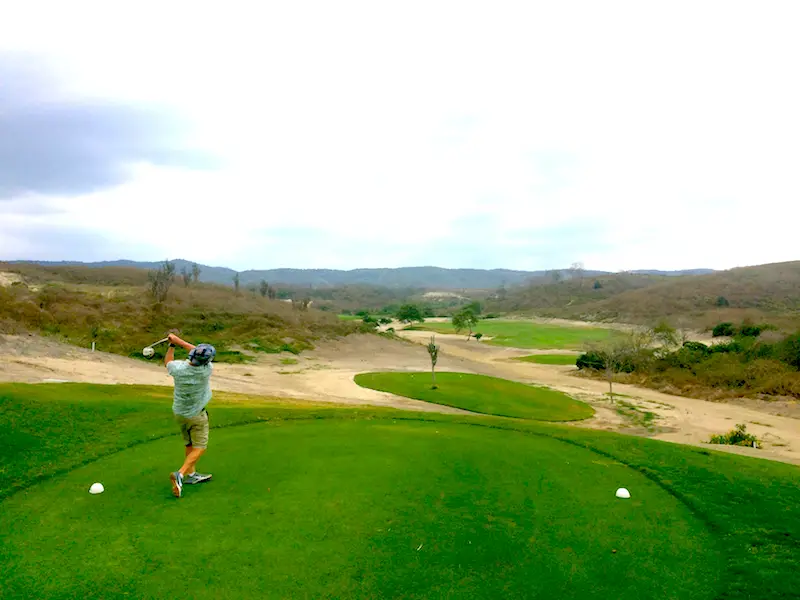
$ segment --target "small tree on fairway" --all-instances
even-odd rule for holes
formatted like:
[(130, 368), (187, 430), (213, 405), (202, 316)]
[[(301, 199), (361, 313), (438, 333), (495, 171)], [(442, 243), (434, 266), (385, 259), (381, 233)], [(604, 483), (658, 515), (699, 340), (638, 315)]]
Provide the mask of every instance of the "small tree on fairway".
[(437, 388), (435, 381), (435, 367), (438, 359), (439, 347), (435, 343), (435, 336), (432, 335), (430, 343), (427, 346), (427, 350), (430, 356), (431, 361), (432, 377), (432, 390)]
[(404, 323), (423, 322), (425, 321), (418, 306), (411, 304), (406, 304), (401, 306), (396, 315), (397, 320)]
[(262, 279), (260, 282), (259, 287), (259, 292), (262, 297), (266, 297), (268, 293), (269, 289), (269, 285), (266, 281)]
[(454, 328), (458, 333), (468, 328), (468, 333), (467, 342), (472, 335), (472, 329), (477, 324), (478, 320), (470, 308), (465, 308), (453, 315), (452, 322)]

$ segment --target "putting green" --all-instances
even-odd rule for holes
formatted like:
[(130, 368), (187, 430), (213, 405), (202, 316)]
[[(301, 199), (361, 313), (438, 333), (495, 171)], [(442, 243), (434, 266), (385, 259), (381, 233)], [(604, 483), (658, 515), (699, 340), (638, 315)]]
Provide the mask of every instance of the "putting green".
[[(317, 598), (631, 598), (712, 598), (719, 586), (721, 556), (712, 536), (684, 505), (640, 473), (591, 452), (553, 439), (477, 426), (411, 421), (329, 419), (249, 425), (212, 431), (212, 446), (201, 467), (215, 473), (213, 482), (188, 487), (182, 500), (171, 498), (167, 476), (180, 460), (182, 450), (178, 436), (143, 444), (33, 486), (3, 501), (0, 525), (0, 565), (4, 597), (62, 598), (66, 597)], [(93, 481), (103, 481), (107, 492), (95, 497), (86, 492)], [(632, 490), (632, 500), (616, 500), (614, 490), (622, 485)]]
[(454, 372), (441, 372), (436, 375), (437, 388), (433, 390), (431, 372), (375, 372), (357, 374), (353, 380), (360, 386), (420, 400), (490, 415), (546, 421), (570, 421), (586, 419), (594, 415), (594, 409), (586, 403), (574, 399), (559, 391), (489, 376)]

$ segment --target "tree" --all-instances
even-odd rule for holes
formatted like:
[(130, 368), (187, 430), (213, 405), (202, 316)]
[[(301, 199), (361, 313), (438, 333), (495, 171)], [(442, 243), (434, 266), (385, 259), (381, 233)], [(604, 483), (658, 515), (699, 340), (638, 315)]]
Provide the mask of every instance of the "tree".
[(602, 284), (599, 280), (595, 280), (594, 284), (593, 285), (593, 289), (598, 290), (598, 289), (602, 289)]
[(201, 272), (201, 270), (198, 264), (193, 262), (191, 271), (193, 282), (196, 283), (199, 281), (199, 276)]
[(639, 332), (633, 331), (622, 337), (612, 338), (603, 343), (590, 348), (589, 351), (579, 357), (575, 363), (578, 368), (587, 368), (604, 371), (609, 384), (609, 396), (613, 402), (613, 383), (614, 373), (619, 372), (631, 373), (637, 370), (646, 369), (653, 355), (652, 345), (654, 341), (653, 329)]
[(269, 285), (266, 281), (262, 279), (260, 282), (259, 287), (259, 292), (262, 297), (266, 297), (268, 293), (269, 289)]
[(155, 302), (160, 303), (166, 300), (168, 292), (174, 280), (175, 266), (169, 260), (165, 260), (159, 268), (148, 272), (148, 277), (150, 293)]
[(666, 321), (662, 320), (657, 326), (653, 328), (652, 333), (655, 340), (661, 343), (665, 350), (669, 350), (681, 344), (686, 339), (682, 339), (682, 334), (679, 332)]
[(563, 275), (560, 270), (551, 270), (546, 273), (546, 276), (550, 277), (553, 283), (558, 283), (562, 280), (563, 276)]
[(267, 295), (269, 299), (273, 300), (277, 298), (277, 291), (274, 287), (270, 286), (268, 286), (268, 288)]
[(470, 309), (466, 308), (453, 315), (452, 322), (454, 329), (459, 333), (465, 329), (468, 329), (468, 333), (467, 342), (472, 335), (472, 328), (479, 322), (476, 316)]
[(233, 281), (235, 290), (235, 292), (238, 296), (239, 292), (240, 284), (240, 275), (237, 271), (233, 277)]
[(472, 311), (476, 316), (481, 314), (482, 307), (480, 302), (478, 301), (472, 301), (471, 303), (467, 304), (464, 308), (464, 309), (468, 309)]
[(501, 301), (506, 299), (507, 295), (507, 292), (504, 281), (497, 290), (495, 296), (496, 294), (497, 299), (501, 300)]
[(576, 278), (579, 279), (579, 284), (581, 288), (582, 286), (584, 270), (584, 266), (582, 262), (574, 262), (570, 267), (571, 278), (574, 279)]
[(405, 304), (401, 306), (396, 315), (397, 320), (403, 323), (424, 322), (424, 318), (418, 306), (411, 304)]
[(183, 282), (185, 287), (189, 287), (191, 283), (192, 278), (190, 273), (186, 267), (184, 266), (181, 271), (181, 274)]
[(430, 343), (427, 346), (427, 350), (430, 356), (431, 361), (432, 379), (432, 385), (431, 389), (436, 389), (437, 387), (435, 381), (435, 367), (438, 360), (439, 347), (435, 343), (435, 336), (432, 334)]

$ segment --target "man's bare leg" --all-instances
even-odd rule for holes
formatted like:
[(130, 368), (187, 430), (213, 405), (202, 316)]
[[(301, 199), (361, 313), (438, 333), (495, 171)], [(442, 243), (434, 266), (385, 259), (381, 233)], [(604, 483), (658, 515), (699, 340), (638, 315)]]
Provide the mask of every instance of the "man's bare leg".
[(179, 471), (184, 478), (187, 474), (195, 472), (195, 465), (198, 460), (206, 450), (205, 448), (198, 448), (187, 446), (186, 449), (186, 455), (185, 462)]

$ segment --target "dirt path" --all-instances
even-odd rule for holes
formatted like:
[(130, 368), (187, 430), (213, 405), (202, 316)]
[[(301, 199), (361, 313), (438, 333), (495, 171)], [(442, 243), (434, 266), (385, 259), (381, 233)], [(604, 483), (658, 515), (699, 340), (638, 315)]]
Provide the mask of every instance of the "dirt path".
[[(513, 360), (534, 351), (495, 346), (453, 335), (437, 334), (436, 339), (442, 348), (437, 370), (477, 373), (550, 386), (592, 404), (598, 414), (578, 426), (610, 430), (699, 446), (712, 434), (729, 431), (739, 422), (765, 441), (763, 449), (716, 446), (712, 448), (730, 452), (800, 464), (800, 420), (776, 413), (775, 405), (753, 402), (715, 403), (664, 394), (657, 391), (615, 383), (615, 394), (625, 395), (613, 403), (607, 399), (607, 383), (575, 376), (574, 367), (541, 365)], [(315, 350), (296, 357), (289, 355), (262, 355), (254, 365), (215, 365), (214, 389), (268, 396), (277, 396), (354, 405), (372, 405), (431, 412), (459, 413), (463, 411), (362, 388), (353, 382), (354, 374), (372, 370), (428, 370), (428, 353), (420, 346), (430, 340), (430, 333), (422, 331), (398, 331), (405, 341), (391, 340), (372, 335), (358, 335), (322, 344)], [(51, 381), (72, 381), (100, 383), (171, 385), (172, 381), (161, 365), (100, 352), (93, 352), (34, 336), (0, 336), (0, 381), (42, 382)], [(656, 417), (649, 427), (643, 418), (648, 411)], [(783, 407), (786, 413), (800, 414), (798, 406)]]

